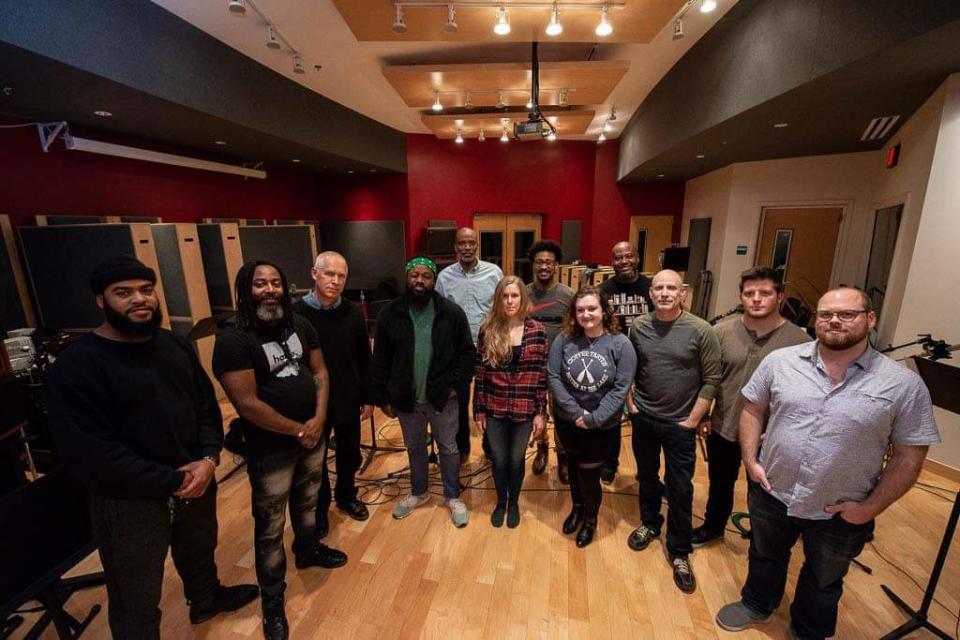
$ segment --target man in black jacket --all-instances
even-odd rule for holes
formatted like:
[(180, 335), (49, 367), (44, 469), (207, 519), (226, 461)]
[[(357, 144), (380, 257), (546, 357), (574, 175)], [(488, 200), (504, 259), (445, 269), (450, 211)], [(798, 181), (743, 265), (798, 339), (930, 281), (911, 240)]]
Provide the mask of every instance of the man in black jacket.
[(408, 262), (406, 293), (386, 306), (378, 317), (373, 359), (372, 394), (376, 403), (389, 417), (398, 417), (408, 454), (411, 473), (411, 494), (397, 504), (393, 512), (394, 519), (404, 518), (429, 499), (428, 482), (427, 422), (440, 449), (440, 466), (444, 495), (454, 526), (463, 527), (468, 523), (468, 510), (460, 498), (459, 471), (459, 453), (456, 440), (459, 402), (467, 402), (469, 398), (458, 398), (456, 391), (472, 374), (476, 353), (466, 316), (460, 307), (435, 292), (436, 266), (429, 258), (417, 257)]
[[(355, 520), (364, 521), (370, 516), (366, 507), (358, 498), (354, 478), (361, 464), (360, 437), (361, 420), (369, 419), (373, 413), (373, 407), (367, 399), (371, 353), (365, 320), (358, 306), (342, 296), (348, 275), (348, 266), (342, 254), (327, 251), (319, 255), (312, 270), (315, 286), (313, 290), (294, 304), (294, 310), (308, 320), (315, 329), (330, 377), (330, 389), (327, 420), (327, 441), (331, 432), (336, 439), (336, 473), (335, 500), (338, 509)], [(318, 502), (317, 528), (322, 538), (329, 528), (327, 514), (330, 504), (330, 484), (326, 461), (323, 463), (323, 481)]]
[(170, 548), (189, 603), (191, 623), (200, 623), (223, 611), (234, 611), (257, 597), (255, 585), (224, 586), (219, 583), (214, 557), (217, 535), (215, 468), (218, 464), (223, 438), (222, 418), (213, 388), (188, 341), (159, 327), (161, 320), (155, 272), (132, 257), (122, 256), (102, 262), (92, 273), (91, 286), (106, 320), (91, 333), (76, 339), (54, 364), (49, 379), (49, 418), (54, 437), (68, 469), (88, 486), (91, 494), (91, 520), (106, 578), (111, 633), (115, 639), (160, 638), (160, 601), (165, 559)]

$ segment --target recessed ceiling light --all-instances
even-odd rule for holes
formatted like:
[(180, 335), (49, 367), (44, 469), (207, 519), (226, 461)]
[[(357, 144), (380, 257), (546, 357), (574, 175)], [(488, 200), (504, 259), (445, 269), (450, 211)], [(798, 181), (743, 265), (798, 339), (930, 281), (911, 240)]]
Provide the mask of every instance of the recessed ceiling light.
[(347, 173), (349, 174), (353, 174), (354, 172), (354, 170), (348, 170)]
[(215, 140), (214, 142), (215, 144), (220, 146), (224, 146), (227, 144), (226, 141), (222, 140)]
[(774, 128), (786, 128), (789, 124), (785, 122), (780, 122), (775, 124), (774, 123)]
[(703, 154), (697, 154), (696, 157), (698, 159), (704, 159), (705, 157), (705, 155)]
[(113, 114), (111, 112), (103, 110), (96, 110), (92, 113), (97, 116), (102, 117), (112, 117)]
[(295, 158), (291, 160), (293, 161), (291, 162), (296, 163), (300, 163), (301, 161), (300, 159), (296, 158)]
[(657, 178), (663, 178), (665, 177), (664, 174), (659, 174), (658, 173)]

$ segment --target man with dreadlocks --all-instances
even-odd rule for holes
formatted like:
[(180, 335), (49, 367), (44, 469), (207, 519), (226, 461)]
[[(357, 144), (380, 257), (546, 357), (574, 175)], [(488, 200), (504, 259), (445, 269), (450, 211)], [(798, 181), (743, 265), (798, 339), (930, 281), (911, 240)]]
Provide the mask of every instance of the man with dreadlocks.
[(237, 412), (247, 451), (247, 463), (255, 530), (256, 572), (262, 595), (263, 629), (266, 640), (285, 640), (289, 635), (284, 609), (286, 559), (283, 547), (284, 517), (289, 502), (294, 538), (295, 567), (339, 567), (346, 563), (347, 555), (320, 543), (317, 528), (316, 513), (324, 456), (324, 434), (329, 390), (328, 375), (315, 331), (307, 320), (293, 313), (287, 279), (277, 265), (262, 261), (247, 262), (238, 272), (235, 285), (237, 306), (236, 325), (223, 330), (217, 338), (213, 358), (213, 369)]

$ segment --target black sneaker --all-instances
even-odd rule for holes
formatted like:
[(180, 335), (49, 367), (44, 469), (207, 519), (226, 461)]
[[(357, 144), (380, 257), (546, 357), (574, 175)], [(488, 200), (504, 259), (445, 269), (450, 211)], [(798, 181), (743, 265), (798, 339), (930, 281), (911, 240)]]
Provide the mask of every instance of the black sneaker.
[(627, 542), (629, 547), (635, 551), (640, 551), (646, 548), (651, 543), (653, 539), (659, 537), (661, 531), (645, 526), (647, 525), (641, 525), (632, 532), (628, 538)]
[(350, 503), (343, 505), (338, 504), (337, 509), (354, 520), (361, 521), (366, 521), (369, 517), (369, 512), (366, 506), (360, 501), (354, 498)]
[(211, 619), (219, 613), (235, 611), (256, 599), (259, 594), (259, 588), (255, 585), (237, 585), (229, 587), (220, 585), (214, 597), (207, 603), (202, 604), (190, 603), (189, 612), (189, 617), (191, 624), (200, 624)]
[(670, 559), (673, 569), (673, 576), (676, 586), (685, 593), (693, 593), (696, 589), (696, 581), (690, 565), (688, 556), (685, 555), (681, 556), (671, 556)]
[(262, 601), (262, 628), (265, 640), (288, 640), (289, 634), (289, 630), (284, 608), (284, 596), (282, 594), (275, 596), (263, 596)]
[(315, 566), (330, 569), (342, 566), (347, 563), (348, 557), (344, 552), (331, 548), (324, 544), (318, 542), (316, 545), (307, 551), (295, 554), (295, 565), (297, 569), (302, 569)]
[(617, 475), (617, 470), (604, 467), (600, 471), (600, 479), (602, 483), (609, 485), (614, 483)]
[(715, 541), (722, 540), (724, 536), (724, 530), (717, 531), (711, 530), (703, 526), (693, 529), (691, 541), (693, 547), (698, 547), (703, 546)]

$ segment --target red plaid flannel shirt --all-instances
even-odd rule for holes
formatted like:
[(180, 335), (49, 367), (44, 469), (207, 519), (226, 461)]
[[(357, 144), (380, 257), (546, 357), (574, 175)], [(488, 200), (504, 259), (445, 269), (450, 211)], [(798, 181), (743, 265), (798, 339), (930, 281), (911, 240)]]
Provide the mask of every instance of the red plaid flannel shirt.
[(496, 368), (483, 363), (484, 332), (481, 328), (478, 338), (473, 402), (474, 416), (487, 416), (514, 421), (530, 420), (534, 415), (546, 413), (546, 395), (547, 387), (546, 368), (548, 352), (545, 329), (541, 323), (528, 318), (524, 323), (524, 330), (521, 342), (522, 353), (519, 363), (509, 362)]

